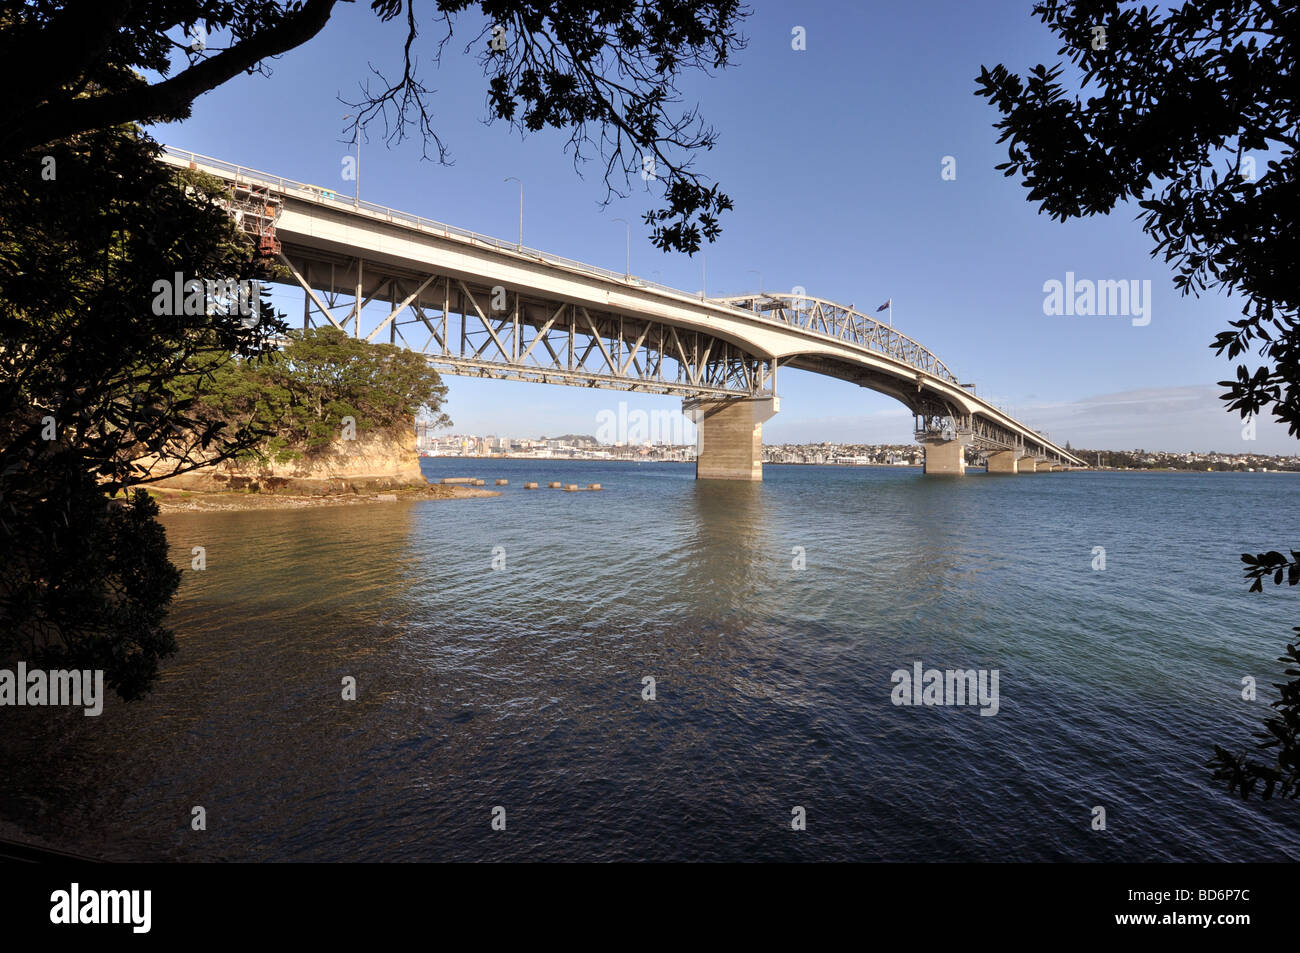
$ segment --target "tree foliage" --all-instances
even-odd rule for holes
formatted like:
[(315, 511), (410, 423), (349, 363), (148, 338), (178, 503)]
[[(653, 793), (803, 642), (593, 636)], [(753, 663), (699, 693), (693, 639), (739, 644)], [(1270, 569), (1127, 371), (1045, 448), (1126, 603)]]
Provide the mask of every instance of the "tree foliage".
[[(1234, 360), (1254, 349), (1265, 362), (1258, 366), (1238, 365), (1235, 378), (1220, 382), (1228, 408), (1246, 417), (1267, 412), (1300, 436), (1300, 341), (1297, 214), (1296, 147), (1298, 142), (1295, 71), (1300, 28), (1300, 4), (1278, 0), (1190, 0), (1169, 10), (1113, 0), (1050, 0), (1036, 4), (1034, 13), (1062, 43), (1058, 53), (1080, 70), (1074, 93), (1061, 80), (1065, 66), (1038, 64), (1024, 78), (1001, 65), (981, 69), (976, 90), (1001, 112), (999, 142), (1008, 142), (1008, 161), (998, 166), (1008, 176), (1020, 175), (1031, 200), (1058, 221), (1110, 212), (1121, 202), (1136, 201), (1156, 254), (1176, 267), (1175, 285), (1185, 294), (1214, 289), (1244, 297), (1243, 317), (1218, 334), (1210, 347)], [(1246, 798), (1262, 782), (1262, 795), (1296, 796), (1297, 730), (1300, 725), (1300, 679), (1290, 681), (1272, 706), (1280, 713), (1266, 720), (1261, 748), (1277, 748), (1275, 765), (1265, 765), (1216, 746), (1213, 775)], [(1252, 592), (1259, 592), (1266, 577), (1300, 583), (1300, 556), (1273, 552), (1242, 555)], [(1300, 662), (1290, 645), (1287, 664)]]
[(0, 161), (6, 187), (0, 194), (0, 404), (0, 465), (12, 507), (29, 481), (35, 495), (46, 492), (46, 474), (68, 465), (96, 475), (110, 492), (194, 468), (204, 452), (229, 441), (235, 449), (255, 443), (256, 433), (224, 433), (190, 413), (193, 400), (175, 396), (182, 381), (195, 393), (225, 360), (262, 353), (284, 326), (264, 299), (251, 320), (214, 302), (198, 314), (154, 307), (159, 282), (227, 280), (255, 282), (273, 277), (218, 203), (225, 195), (222, 183), (194, 173), (177, 174), (155, 161), (157, 145), (128, 129), (88, 134), (38, 153)]
[(1064, 65), (1034, 67), (1024, 78), (1000, 65), (981, 69), (977, 91), (1001, 112), (999, 141), (1008, 142), (1008, 161), (998, 166), (1007, 176), (1020, 175), (1032, 201), (1058, 221), (1108, 212), (1130, 199), (1144, 209), (1143, 228), (1155, 241), (1154, 253), (1176, 266), (1175, 284), (1185, 295), (1211, 288), (1243, 295), (1243, 316), (1210, 345), (1233, 360), (1253, 349), (1266, 361), (1258, 367), (1238, 366), (1235, 379), (1222, 381), (1230, 407), (1244, 417), (1270, 411), (1296, 435), (1300, 434), (1300, 286), (1294, 270), (1300, 258), (1296, 170), (1297, 120), (1295, 69), (1300, 10), (1295, 3), (1248, 0), (1191, 0), (1169, 11), (1110, 0), (1055, 0), (1035, 5), (1034, 12), (1062, 42), (1059, 52), (1080, 70), (1076, 94), (1061, 81)]
[[(1280, 697), (1269, 705), (1277, 712), (1265, 719), (1263, 730), (1255, 733), (1258, 750), (1276, 749), (1273, 763), (1264, 763), (1251, 758), (1248, 752), (1235, 751), (1216, 745), (1214, 756), (1207, 764), (1216, 780), (1225, 781), (1230, 792), (1235, 791), (1247, 800), (1258, 786), (1262, 799), (1269, 800), (1275, 793), (1284, 798), (1300, 798), (1300, 648), (1288, 643), (1287, 652), (1277, 660), (1285, 665), (1284, 674), (1291, 676), (1291, 682), (1274, 684)], [(1285, 582), (1292, 587), (1300, 583), (1300, 552), (1292, 550), (1289, 557), (1277, 551), (1242, 555), (1246, 577), (1252, 581), (1251, 592), (1260, 592), (1266, 579), (1271, 578), (1276, 586)], [(1300, 634), (1300, 626), (1293, 630)]]
[[(1214, 757), (1206, 764), (1213, 769), (1213, 779), (1226, 782), (1229, 792), (1237, 792), (1246, 800), (1258, 788), (1262, 799), (1269, 800), (1275, 793), (1282, 798), (1300, 799), (1300, 647), (1288, 643), (1287, 652), (1277, 660), (1286, 665), (1285, 674), (1292, 677), (1289, 683), (1273, 685), (1279, 692), (1279, 698), (1270, 705), (1276, 712), (1265, 719), (1263, 730), (1256, 732), (1256, 748), (1265, 751), (1275, 748), (1273, 764), (1256, 761), (1246, 752), (1235, 752), (1216, 744)], [(1293, 630), (1300, 634), (1300, 626)]]
[[(696, 110), (684, 106), (675, 83), (684, 72), (722, 68), (745, 43), (738, 26), (748, 13), (738, 0), (372, 0), (371, 9), (383, 22), (400, 18), (408, 30), (394, 69), (375, 68), (357, 103), (361, 126), (378, 119), (389, 142), (420, 135), (426, 155), (448, 156), (433, 122), (431, 93), (418, 74), (419, 55), (437, 61), (458, 19), (468, 19), (477, 32), (464, 49), (481, 56), (490, 113), (522, 133), (550, 128), (567, 131), (576, 165), (593, 152), (605, 161), (606, 200), (641, 178), (662, 189), (665, 205), (644, 214), (656, 246), (691, 253), (719, 234), (718, 216), (732, 201), (692, 169), (692, 156), (717, 141)], [(339, 0), (97, 0), (92, 4), (51, 0), (6, 1), (0, 8), (0, 75), (8, 92), (0, 107), (0, 151), (17, 152), (128, 122), (162, 122), (187, 118), (196, 97), (243, 73), (264, 71), (269, 60), (311, 40), (324, 28)], [(430, 44), (421, 34), (427, 24), (441, 25), (442, 40)], [(144, 70), (163, 77), (149, 83)]]
[(211, 278), (253, 280), (270, 276), (219, 205), (220, 184), (192, 174), (178, 175), (155, 160), (157, 146), (129, 126), (84, 134), (19, 156), (0, 154), (0, 392), (0, 659), (23, 653), (28, 659), (94, 663), (124, 698), (141, 693), (174, 643), (162, 620), (179, 577), (170, 571), (164, 532), (153, 520), (152, 504), (136, 495), (123, 511), (110, 497), (142, 482), (180, 473), (254, 445), (261, 434), (202, 418), (179, 389), (201, 391), (223, 362), (260, 353), (283, 327), (267, 302), (253, 320), (223, 307), (158, 314), (153, 307), (157, 282)]
[(128, 701), (147, 693), (158, 674), (160, 662), (177, 650), (174, 634), (165, 624), (167, 611), (182, 575), (169, 559), (165, 530), (157, 520), (157, 505), (144, 490), (135, 490), (125, 503), (108, 505), (101, 489), (89, 476), (68, 474), (57, 501), (34, 508), (19, 522), (7, 521), (8, 536), (15, 528), (40, 545), (24, 547), (19, 554), (7, 549), (0, 575), (0, 658), (20, 657), (49, 669), (104, 670), (106, 685)]
[(433, 426), (445, 426), (451, 422), (440, 411), (448, 390), (421, 354), (387, 344), (373, 344), (351, 337), (335, 327), (289, 332), (283, 350), (252, 359), (223, 363), (199, 398), (198, 412), (213, 421), (235, 426), (249, 426), (266, 435), (250, 453), (264, 454), (282, 460), (319, 453), (338, 439), (343, 419), (351, 417), (359, 434), (379, 432), (411, 432), (415, 414), (423, 407), (434, 413)]

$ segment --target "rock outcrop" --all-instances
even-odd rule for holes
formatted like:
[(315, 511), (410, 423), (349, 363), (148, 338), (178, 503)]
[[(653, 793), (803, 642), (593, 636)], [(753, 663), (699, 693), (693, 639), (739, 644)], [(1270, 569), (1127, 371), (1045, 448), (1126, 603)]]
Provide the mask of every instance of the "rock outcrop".
[(354, 440), (338, 439), (326, 450), (285, 462), (245, 460), (223, 462), (159, 482), (160, 487), (208, 492), (221, 491), (323, 495), (337, 493), (371, 493), (386, 490), (428, 486), (420, 470), (416, 436), (413, 428), (397, 431), (383, 431), (358, 435)]

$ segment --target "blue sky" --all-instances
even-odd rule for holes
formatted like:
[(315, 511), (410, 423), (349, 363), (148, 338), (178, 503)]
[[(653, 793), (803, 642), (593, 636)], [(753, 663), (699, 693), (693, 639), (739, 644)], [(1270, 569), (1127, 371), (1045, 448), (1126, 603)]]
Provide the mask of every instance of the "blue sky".
[[(724, 72), (688, 78), (682, 88), (719, 134), (719, 144), (696, 161), (736, 202), (719, 241), (705, 249), (708, 294), (738, 294), (761, 285), (768, 290), (794, 288), (869, 310), (892, 297), (894, 325), (934, 351), (963, 379), (1034, 427), (1083, 447), (1295, 453), (1300, 446), (1270, 421), (1259, 421), (1255, 441), (1243, 441), (1241, 423), (1222, 409), (1214, 382), (1230, 376), (1231, 366), (1206, 346), (1241, 305), (1220, 295), (1183, 299), (1173, 287), (1170, 267), (1153, 258), (1131, 207), (1103, 218), (1059, 224), (1039, 215), (1018, 183), (993, 170), (1006, 153), (996, 142), (995, 112), (973, 92), (979, 67), (1001, 62), (1016, 70), (1058, 61), (1056, 43), (1023, 3), (919, 2), (903, 4), (757, 3), (744, 28), (750, 44)], [(701, 256), (665, 255), (651, 246), (640, 216), (659, 201), (637, 182), (628, 198), (601, 208), (603, 163), (591, 162), (576, 172), (559, 133), (523, 137), (502, 124), (486, 125), (485, 81), (473, 55), (462, 53), (479, 24), (462, 19), (439, 67), (431, 59), (441, 26), (425, 22), (420, 74), (432, 90), (436, 124), (455, 164), (421, 161), (418, 141), (387, 147), (381, 128), (371, 128), (361, 154), (361, 195), (371, 201), (512, 240), (518, 231), (518, 176), (525, 182), (524, 242), (550, 252), (621, 270), (625, 251), (624, 218), (632, 222), (631, 271), (694, 292), (701, 287)], [(379, 23), (365, 3), (342, 5), (320, 36), (271, 64), (272, 76), (243, 76), (198, 99), (189, 120), (152, 129), (161, 142), (351, 194), (341, 160), (352, 151), (345, 104), (373, 65), (390, 72), (398, 67), (404, 25)], [(598, 412), (626, 400), (631, 408), (675, 408), (676, 398), (448, 377), (454, 431), (517, 436), (595, 431)], [(891, 398), (842, 382), (790, 370), (781, 374), (782, 412), (763, 427), (766, 443), (818, 441), (911, 442), (911, 416)], [(1137, 328), (1124, 316), (1045, 316), (1043, 283), (1075, 278), (1151, 281), (1151, 323)], [(280, 302), (291, 315), (301, 314), (301, 295), (286, 291)], [(795, 26), (806, 29), (806, 51), (791, 49)], [(956, 179), (940, 178), (945, 155), (956, 160)]]

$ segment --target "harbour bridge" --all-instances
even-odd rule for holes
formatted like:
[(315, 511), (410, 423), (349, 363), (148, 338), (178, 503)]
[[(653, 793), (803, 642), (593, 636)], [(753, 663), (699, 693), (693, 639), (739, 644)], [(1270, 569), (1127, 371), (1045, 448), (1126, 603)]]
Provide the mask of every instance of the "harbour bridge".
[(795, 368), (832, 376), (892, 396), (912, 411), (928, 474), (961, 475), (969, 447), (987, 451), (989, 472), (1022, 473), (1085, 467), (1084, 461), (975, 394), (973, 386), (962, 383), (929, 349), (871, 316), (818, 297), (773, 292), (712, 299), (572, 260), (216, 159), (166, 147), (159, 161), (216, 176), (229, 186), (228, 209), (265, 255), (276, 259), (303, 291), (303, 328), (330, 325), (362, 338), (362, 309), (373, 303), (386, 305), (388, 315), (364, 329), (366, 341), (383, 340), (420, 352), (442, 373), (681, 396), (684, 411), (699, 427), (698, 479), (762, 480), (762, 424), (779, 410), (777, 381), (780, 368)]

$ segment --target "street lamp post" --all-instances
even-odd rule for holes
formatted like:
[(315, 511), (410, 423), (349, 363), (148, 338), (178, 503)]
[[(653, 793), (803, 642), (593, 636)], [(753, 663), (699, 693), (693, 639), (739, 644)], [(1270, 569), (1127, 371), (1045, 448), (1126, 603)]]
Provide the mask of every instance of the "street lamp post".
[(626, 246), (625, 269), (625, 278), (630, 278), (630, 224), (626, 219), (620, 218), (614, 218), (612, 222), (623, 222), (626, 227)]
[(519, 236), (517, 250), (522, 251), (523, 221), (524, 187), (521, 179), (517, 177), (512, 176), (504, 178), (504, 181), (515, 181), (519, 183)]

